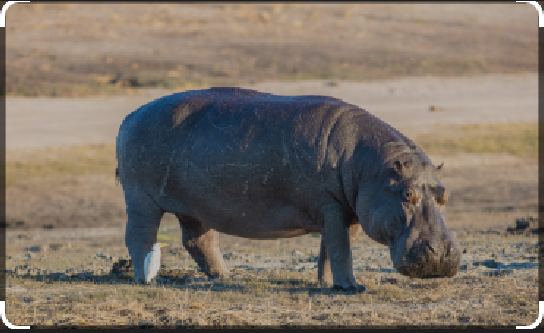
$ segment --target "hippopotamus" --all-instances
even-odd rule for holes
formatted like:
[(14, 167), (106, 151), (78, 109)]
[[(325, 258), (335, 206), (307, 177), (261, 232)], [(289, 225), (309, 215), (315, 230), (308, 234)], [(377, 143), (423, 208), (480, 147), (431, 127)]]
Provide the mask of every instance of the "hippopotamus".
[(338, 289), (362, 291), (366, 289), (354, 278), (350, 245), (362, 230), (372, 239), (389, 247), (394, 268), (401, 274), (417, 278), (454, 276), (459, 269), (460, 255), (458, 242), (446, 225), (445, 205), (449, 194), (441, 182), (442, 165), (435, 167), (420, 147), (393, 127), (358, 106), (328, 96), (281, 96), (233, 87), (216, 87), (208, 89), (180, 92), (154, 100), (126, 116), (120, 127), (116, 142), (117, 173), (123, 188), (128, 218), (125, 239), (137, 282), (144, 279), (144, 260), (156, 242), (159, 225), (164, 212), (174, 213), (180, 223), (183, 245), (204, 273), (211, 278), (230, 276), (219, 248), (217, 232), (254, 239), (269, 239), (293, 237), (318, 231), (322, 235), (318, 261), (318, 279), (323, 284)]

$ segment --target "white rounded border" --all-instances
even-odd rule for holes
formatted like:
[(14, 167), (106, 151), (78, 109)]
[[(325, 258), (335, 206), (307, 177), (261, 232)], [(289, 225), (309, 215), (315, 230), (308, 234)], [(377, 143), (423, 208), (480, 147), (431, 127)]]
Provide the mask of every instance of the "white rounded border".
[[(10, 323), (6, 317), (5, 305), (5, 301), (0, 301), (0, 312), (2, 319), (3, 323), (10, 329), (30, 329), (30, 326), (17, 326)], [(0, 22), (0, 26), (1, 28), (5, 28), (5, 16), (8, 8), (12, 5), (18, 2), (31, 2), (29, 1), (9, 1), (4, 4), (4, 5), (1, 12)]]
[(537, 1), (517, 1), (515, 2), (524, 3), (528, 3), (534, 6), (538, 13), (538, 22), (539, 22), (538, 26), (540, 27), (544, 27), (544, 23), (542, 9), (540, 5)]
[[(30, 326), (17, 326), (12, 324), (8, 321), (6, 317), (5, 306), (5, 301), (0, 301), (0, 312), (3, 322), (8, 328), (13, 329), (30, 329)], [(540, 323), (542, 321), (544, 305), (544, 301), (539, 301), (539, 315), (536, 321), (532, 324), (528, 326), (516, 326), (516, 329), (533, 329), (537, 327)], [(540, 4), (536, 1), (515, 1), (522, 3), (528, 3), (534, 6), (538, 13), (539, 27), (544, 27), (544, 21), (542, 17), (543, 13)], [(12, 5), (19, 2), (31, 2), (29, 1), (9, 1), (4, 4), (1, 12), (0, 21), (0, 27), (5, 28), (5, 16), (8, 8)]]
[(0, 311), (3, 323), (10, 329), (30, 329), (30, 326), (17, 326), (12, 324), (8, 321), (6, 317), (5, 306), (5, 301), (0, 301)]
[(19, 2), (31, 2), (29, 1), (7, 1), (4, 5), (2, 9), (0, 20), (0, 27), (5, 28), (5, 16), (8, 8), (12, 5)]
[[(535, 328), (541, 323), (544, 312), (544, 301), (539, 301), (539, 315), (535, 322), (532, 324), (528, 326), (516, 326), (516, 329), (533, 329)], [(526, 3), (530, 4), (534, 6), (538, 13), (538, 24), (539, 28), (544, 26), (544, 21), (543, 17), (542, 8), (538, 2), (536, 1), (517, 1), (515, 2), (522, 3)]]
[(516, 326), (516, 329), (534, 329), (541, 323), (544, 312), (544, 301), (539, 301), (539, 315), (535, 322), (532, 324), (528, 326)]
[[(5, 305), (5, 301), (0, 301), (0, 312), (2, 319), (3, 323), (10, 329), (30, 329), (30, 326), (17, 326), (10, 323), (6, 317)], [(0, 21), (0, 26), (1, 28), (5, 28), (5, 16), (8, 8), (12, 5), (18, 2), (31, 2), (29, 1), (9, 1), (4, 4), (4, 5), (1, 12)]]

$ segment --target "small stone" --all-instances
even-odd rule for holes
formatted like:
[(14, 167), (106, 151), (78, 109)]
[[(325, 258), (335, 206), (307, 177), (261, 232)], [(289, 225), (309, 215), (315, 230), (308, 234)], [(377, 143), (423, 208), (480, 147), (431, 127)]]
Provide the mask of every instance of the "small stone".
[(444, 111), (444, 108), (442, 107), (440, 107), (432, 105), (430, 106), (429, 107), (429, 111), (432, 112), (437, 112)]
[(497, 229), (493, 229), (495, 228), (487, 230), (487, 232), (485, 233), (490, 234), (494, 234), (499, 235), (502, 233)]
[(524, 230), (530, 227), (530, 222), (522, 218), (523, 219), (520, 219), (516, 220), (516, 229), (519, 230)]
[(43, 249), (42, 248), (41, 246), (33, 246), (25, 248), (26, 251), (35, 252), (39, 252)]
[(259, 13), (259, 18), (262, 22), (266, 23), (270, 21), (270, 14), (267, 12), (262, 11), (262, 12)]
[(54, 251), (56, 251), (62, 248), (63, 246), (63, 244), (49, 244), (49, 248)]

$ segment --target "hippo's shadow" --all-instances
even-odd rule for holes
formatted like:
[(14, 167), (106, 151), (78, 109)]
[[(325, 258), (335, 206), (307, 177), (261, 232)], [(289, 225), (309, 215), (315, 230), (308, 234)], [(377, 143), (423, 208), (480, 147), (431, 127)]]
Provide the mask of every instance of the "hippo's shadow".
[(516, 262), (507, 264), (496, 261), (493, 259), (490, 259), (479, 262), (473, 262), (471, 266), (477, 267), (482, 266), (487, 268), (490, 270), (482, 272), (483, 275), (489, 276), (508, 275), (512, 273), (517, 269), (529, 269), (533, 268), (538, 267), (539, 264), (535, 262), (522, 262), (520, 263)]
[(12, 276), (18, 279), (33, 280), (31, 281), (41, 282), (49, 284), (54, 283), (61, 283), (88, 282), (92, 282), (96, 284), (129, 284), (133, 283), (133, 278), (126, 276), (120, 276), (115, 274), (97, 275), (88, 272), (67, 274), (69, 273), (55, 272), (44, 274), (17, 274), (6, 270), (6, 276)]
[(263, 291), (267, 293), (275, 293), (286, 292), (291, 294), (302, 293), (308, 293), (309, 296), (321, 294), (325, 295), (334, 294), (353, 294), (356, 292), (348, 291), (335, 290), (330, 287), (325, 287), (316, 282), (310, 282), (304, 279), (285, 278), (285, 279), (272, 277), (264, 278), (258, 278), (249, 274), (245, 274), (236, 278), (211, 279), (195, 277), (189, 273), (184, 275), (178, 274), (175, 276), (163, 274), (159, 274), (157, 281), (162, 286), (168, 286), (179, 289), (187, 289), (207, 291), (222, 291), (248, 293), (253, 293), (257, 290)]
[(471, 265), (478, 267), (476, 266), (483, 266), (492, 269), (529, 269), (531, 268), (538, 267), (538, 263), (532, 262), (523, 262), (519, 263), (515, 262), (514, 263), (506, 264), (496, 261), (493, 259), (489, 259), (479, 262), (475, 262)]
[[(355, 293), (350, 291), (339, 291), (335, 290), (330, 287), (324, 287), (316, 282), (311, 282), (301, 279), (288, 279), (274, 278), (258, 279), (249, 275), (236, 279), (229, 278), (219, 279), (209, 279), (194, 272), (187, 272), (180, 271), (173, 275), (168, 272), (163, 273), (159, 272), (157, 279), (147, 285), (158, 286), (183, 290), (188, 289), (198, 291), (215, 291), (249, 293), (254, 293), (256, 289), (269, 293), (271, 292), (306, 293), (310, 296), (321, 294), (326, 295), (331, 294), (350, 294)], [(50, 284), (57, 283), (71, 284), (81, 282), (91, 282), (95, 284), (136, 285), (132, 276), (113, 273), (102, 275), (96, 275), (89, 272), (69, 274), (66, 273), (28, 274), (19, 275), (7, 270), (6, 275), (10, 275), (17, 278)]]

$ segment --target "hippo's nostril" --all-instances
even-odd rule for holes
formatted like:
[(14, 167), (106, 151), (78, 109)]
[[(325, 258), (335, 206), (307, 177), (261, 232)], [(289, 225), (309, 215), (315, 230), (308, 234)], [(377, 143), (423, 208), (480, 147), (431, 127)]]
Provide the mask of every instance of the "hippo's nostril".
[(433, 248), (429, 242), (427, 242), (426, 246), (428, 249), (429, 250), (434, 254), (435, 253), (435, 249)]
[(449, 256), (458, 257), (459, 255), (458, 249), (454, 246), (453, 245), (449, 247), (448, 250), (447, 256)]

